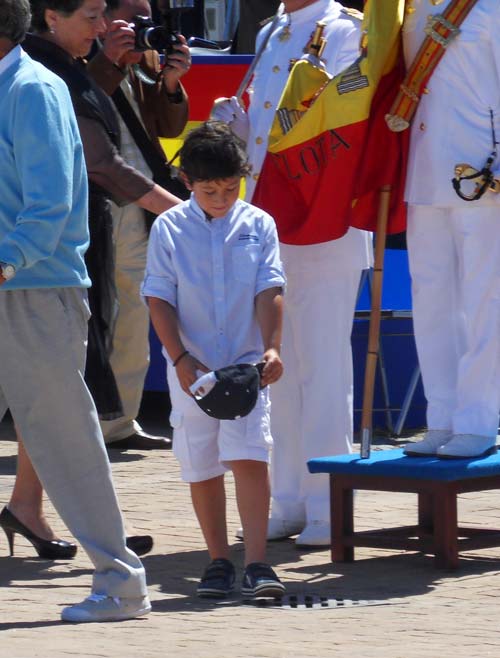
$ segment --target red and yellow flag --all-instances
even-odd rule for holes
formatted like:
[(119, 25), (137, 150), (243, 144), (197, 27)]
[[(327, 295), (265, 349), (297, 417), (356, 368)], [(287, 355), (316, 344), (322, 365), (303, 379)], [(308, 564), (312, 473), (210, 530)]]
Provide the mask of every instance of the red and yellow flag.
[(405, 0), (366, 0), (362, 29), (363, 34), (359, 57), (353, 65), (332, 79), (325, 71), (306, 60), (300, 60), (294, 65), (281, 98), (270, 134), (268, 150), (252, 202), (267, 211), (275, 218), (281, 242), (292, 244), (312, 244), (339, 238), (352, 226), (369, 230), (375, 230), (377, 193), (381, 186), (390, 184), (393, 190), (388, 232), (395, 233), (405, 229), (404, 205), (402, 204), (407, 135), (390, 132), (383, 120), (395, 96), (404, 73), (401, 46), (401, 28), (404, 16)]

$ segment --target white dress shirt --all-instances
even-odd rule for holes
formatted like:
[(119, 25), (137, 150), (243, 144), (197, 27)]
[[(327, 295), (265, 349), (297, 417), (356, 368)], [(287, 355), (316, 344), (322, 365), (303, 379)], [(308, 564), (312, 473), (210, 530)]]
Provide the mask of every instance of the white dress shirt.
[[(316, 21), (324, 21), (326, 25), (323, 35), (328, 40), (323, 54), (326, 71), (334, 76), (352, 63), (359, 54), (359, 28), (360, 22), (341, 12), (342, 6), (337, 2), (329, 0), (318, 0), (312, 4), (291, 14), (283, 13), (273, 31), (258, 65), (249, 91), (250, 103), (248, 112), (250, 124), (250, 130), (247, 148), (252, 169), (252, 173), (247, 181), (246, 199), (251, 199), (267, 151), (268, 137), (281, 96), (289, 75), (289, 64), (291, 59), (299, 59), (314, 30)], [(256, 43), (257, 49), (271, 27), (269, 24), (259, 32)], [(289, 38), (281, 40), (285, 31), (289, 34)]]
[(155, 222), (150, 235), (146, 273), (141, 295), (161, 298), (176, 308), (181, 336), (185, 348), (212, 370), (236, 363), (257, 362), (263, 355), (263, 343), (255, 312), (255, 296), (268, 288), (284, 286), (285, 281), (280, 260), (276, 229), (273, 219), (265, 212), (239, 199), (225, 217), (208, 220), (192, 194), (191, 199), (162, 214)]
[[(496, 137), (500, 141), (500, 3), (496, 0), (479, 0), (460, 27), (460, 33), (450, 44), (427, 85), (428, 93), (423, 95), (412, 124), (411, 144), (407, 176), (406, 199), (410, 204), (446, 207), (463, 207), (465, 202), (454, 191), (451, 182), (456, 164), (467, 163), (480, 170), (484, 165), (492, 150), (492, 137), (490, 107), (493, 111)], [(428, 15), (442, 13), (444, 5), (434, 6), (426, 0), (413, 0), (414, 12), (406, 16), (404, 26), (405, 59), (410, 65), (425, 37), (424, 30)], [(472, 203), (492, 206), (500, 204), (500, 196), (486, 192), (481, 199)], [(493, 172), (500, 172), (500, 156), (493, 165)]]
[[(300, 58), (313, 32), (317, 21), (324, 21), (326, 25), (323, 35), (327, 40), (323, 56), (326, 71), (334, 76), (349, 66), (359, 56), (360, 21), (343, 12), (341, 3), (331, 0), (318, 0), (312, 4), (289, 14), (283, 13), (273, 31), (258, 65), (249, 91), (250, 101), (248, 112), (250, 128), (247, 150), (252, 171), (246, 182), (246, 199), (251, 200), (267, 149), (269, 132), (284, 88), (289, 75), (289, 60)], [(361, 269), (369, 267), (372, 262), (371, 234), (351, 227), (342, 238), (324, 243), (298, 246), (281, 244), (281, 252), (286, 268), (313, 266), (319, 262), (344, 262), (347, 269)], [(257, 49), (271, 26), (262, 28), (257, 38)], [(286, 39), (280, 39), (286, 31), (290, 36)]]

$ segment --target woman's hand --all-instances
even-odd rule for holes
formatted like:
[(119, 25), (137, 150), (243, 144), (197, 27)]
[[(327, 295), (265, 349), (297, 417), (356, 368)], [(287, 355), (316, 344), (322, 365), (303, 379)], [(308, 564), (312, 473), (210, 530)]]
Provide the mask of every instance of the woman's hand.
[[(118, 66), (122, 66), (127, 63), (127, 56), (130, 52), (135, 53), (134, 49), (135, 45), (135, 33), (130, 24), (123, 20), (115, 20), (110, 24), (103, 41), (103, 52), (109, 60)], [(138, 57), (142, 56), (141, 52)]]

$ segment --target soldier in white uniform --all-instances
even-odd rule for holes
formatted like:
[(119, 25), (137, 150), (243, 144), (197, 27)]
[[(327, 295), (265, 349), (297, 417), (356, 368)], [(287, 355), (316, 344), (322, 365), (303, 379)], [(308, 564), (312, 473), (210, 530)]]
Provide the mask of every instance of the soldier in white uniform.
[[(352, 421), (353, 381), (350, 336), (361, 271), (370, 265), (371, 245), (367, 232), (351, 229), (342, 238), (321, 244), (303, 245), (279, 244), (287, 279), (282, 354), (285, 370), (282, 380), (273, 387), (271, 419), (274, 442), (271, 479), (272, 510), (268, 531), (268, 539), (282, 538), (300, 533), (295, 542), (300, 546), (328, 545), (330, 541), (330, 523), (329, 488), (327, 475), (308, 474), (306, 463), (309, 458), (350, 452), (352, 447)], [(257, 38), (257, 50), (271, 28), (272, 33), (257, 67), (250, 90), (250, 106), (247, 114), (235, 103), (235, 99), (217, 108), (215, 117), (230, 121), (234, 131), (246, 139), (252, 173), (247, 182), (246, 200), (251, 200), (267, 148), (268, 136), (280, 98), (288, 77), (290, 60), (300, 58), (317, 22), (322, 20), (327, 24), (323, 34), (328, 40), (323, 56), (326, 70), (334, 76), (352, 63), (359, 54), (360, 20), (333, 0), (287, 0), (282, 3), (279, 21), (262, 29)]]
[[(412, 282), (415, 333), (425, 392), (428, 401), (427, 420), (428, 430), (423, 440), (406, 446), (407, 454), (446, 457), (473, 457), (488, 453), (496, 442), (500, 401), (499, 355), (500, 347), (500, 196), (488, 190), (479, 199), (468, 202), (459, 197), (452, 186), (455, 164), (466, 163), (480, 171), (496, 146), (492, 143), (500, 137), (500, 5), (497, 0), (478, 0), (460, 27), (460, 33), (450, 44), (427, 84), (428, 92), (422, 96), (412, 126), (406, 197), (409, 204), (408, 243)], [(409, 66), (425, 37), (424, 29), (429, 14), (441, 13), (447, 5), (425, 0), (413, 0), (408, 3), (404, 29), (405, 54)], [(500, 159), (495, 157), (491, 170), (497, 178), (500, 171)]]

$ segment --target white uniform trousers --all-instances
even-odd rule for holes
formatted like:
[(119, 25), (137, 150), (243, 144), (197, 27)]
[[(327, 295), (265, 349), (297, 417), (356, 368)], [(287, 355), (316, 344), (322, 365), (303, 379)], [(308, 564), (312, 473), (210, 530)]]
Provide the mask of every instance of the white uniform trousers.
[(309, 474), (306, 463), (310, 458), (351, 452), (353, 427), (353, 374), (351, 340), (352, 324), (360, 278), (361, 268), (337, 266), (334, 259), (307, 262), (308, 258), (287, 261), (285, 254), (284, 263), (287, 280), (285, 303), (282, 354), (284, 373), (281, 379), (271, 387), (271, 423), (273, 442), (271, 475), (272, 517), (301, 522), (314, 520), (330, 521), (329, 480), (326, 474)]
[(73, 535), (86, 551), (94, 565), (93, 592), (119, 597), (141, 597), (147, 594), (144, 569), (138, 557), (126, 548), (124, 528), (112, 481), (110, 467), (98, 422), (96, 409), (83, 377), (86, 353), (87, 324), (89, 313), (85, 290), (77, 288), (19, 290), (0, 292), (0, 316), (2, 320), (2, 338), (0, 342), (0, 417), (9, 407), (28, 454), (45, 489), (55, 508)]
[(419, 361), (421, 367), (425, 394), (428, 402), (427, 417), (428, 428), (450, 430), (454, 433), (474, 434), (492, 437), (497, 435), (500, 400), (500, 208), (475, 206), (472, 201), (463, 208), (436, 208), (425, 206), (410, 206), (407, 233), (412, 286), (414, 327)]
[(124, 416), (110, 421), (101, 421), (105, 442), (108, 443), (125, 438), (141, 428), (136, 420), (139, 410), (142, 397), (145, 377), (149, 366), (149, 312), (140, 295), (140, 288), (145, 272), (148, 239), (143, 210), (134, 204), (129, 204), (121, 208), (112, 203), (115, 250), (115, 278), (118, 295), (119, 309), (113, 339), (113, 349), (110, 360), (124, 409)]

